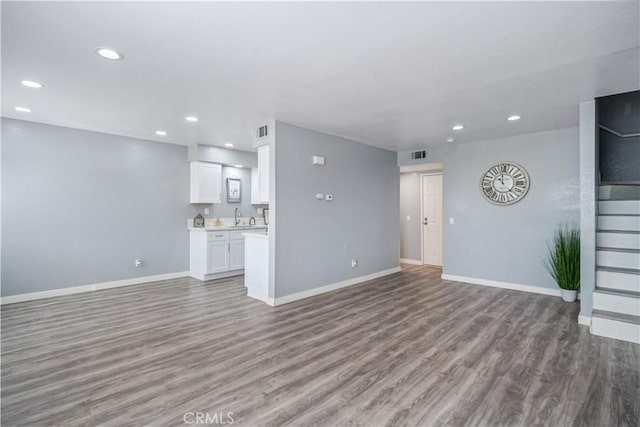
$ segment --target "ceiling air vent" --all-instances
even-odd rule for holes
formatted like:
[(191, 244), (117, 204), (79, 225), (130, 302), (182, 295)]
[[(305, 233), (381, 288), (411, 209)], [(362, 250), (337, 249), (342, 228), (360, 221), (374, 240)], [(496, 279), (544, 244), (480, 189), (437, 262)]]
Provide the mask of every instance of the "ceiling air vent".
[(411, 153), (411, 159), (422, 159), (426, 158), (426, 151), (424, 150), (420, 151), (416, 151)]
[(265, 125), (258, 128), (258, 132), (257, 134), (258, 138), (263, 138), (267, 136), (268, 134), (268, 129), (267, 125)]

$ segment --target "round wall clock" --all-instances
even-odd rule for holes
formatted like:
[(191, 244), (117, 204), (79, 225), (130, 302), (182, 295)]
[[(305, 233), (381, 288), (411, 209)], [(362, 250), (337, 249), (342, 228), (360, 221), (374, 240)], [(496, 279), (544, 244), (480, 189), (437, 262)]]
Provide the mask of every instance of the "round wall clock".
[(509, 162), (502, 162), (492, 166), (483, 174), (480, 184), (482, 193), (486, 199), (492, 203), (500, 205), (507, 205), (515, 203), (521, 200), (528, 192), (530, 183), (529, 176), (526, 170), (521, 166), (515, 163)]

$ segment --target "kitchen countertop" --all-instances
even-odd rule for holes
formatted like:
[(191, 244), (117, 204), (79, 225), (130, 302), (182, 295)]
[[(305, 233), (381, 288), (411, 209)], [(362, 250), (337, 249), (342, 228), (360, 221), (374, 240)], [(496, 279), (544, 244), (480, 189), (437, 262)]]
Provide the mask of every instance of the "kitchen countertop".
[(247, 230), (266, 229), (269, 227), (265, 225), (240, 225), (238, 226), (229, 226), (207, 227), (188, 227), (188, 230), (193, 231), (224, 231), (243, 230)]

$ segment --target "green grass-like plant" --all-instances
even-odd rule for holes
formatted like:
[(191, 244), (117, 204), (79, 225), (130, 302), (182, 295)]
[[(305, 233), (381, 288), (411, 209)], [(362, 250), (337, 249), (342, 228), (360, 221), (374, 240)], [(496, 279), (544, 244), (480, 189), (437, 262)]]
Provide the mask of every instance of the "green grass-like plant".
[(576, 227), (566, 227), (562, 226), (556, 229), (552, 240), (548, 245), (549, 252), (545, 261), (545, 267), (560, 288), (564, 290), (574, 290), (576, 291), (580, 289), (580, 230)]

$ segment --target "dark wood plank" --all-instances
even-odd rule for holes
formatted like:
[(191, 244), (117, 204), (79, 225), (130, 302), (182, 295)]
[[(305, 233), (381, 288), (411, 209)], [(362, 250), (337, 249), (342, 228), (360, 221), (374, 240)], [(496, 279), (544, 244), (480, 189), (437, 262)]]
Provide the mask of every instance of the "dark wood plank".
[(428, 425), (464, 426), (469, 425), (638, 425), (640, 385), (640, 346), (589, 335), (588, 329), (577, 325), (578, 304), (565, 304), (558, 298), (440, 280), (440, 270), (406, 265), (403, 272), (346, 289), (273, 308), (246, 297), (241, 277), (204, 283), (188, 278), (2, 306), (2, 425), (183, 425), (184, 412), (234, 413), (234, 424), (247, 426)]

